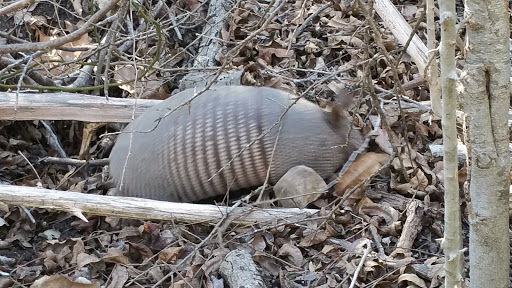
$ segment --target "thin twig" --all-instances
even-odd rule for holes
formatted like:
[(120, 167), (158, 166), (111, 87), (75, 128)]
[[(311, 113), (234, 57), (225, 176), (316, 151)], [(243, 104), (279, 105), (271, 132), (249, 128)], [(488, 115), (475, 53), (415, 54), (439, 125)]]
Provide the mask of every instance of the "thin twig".
[(96, 23), (115, 7), (120, 0), (112, 0), (114, 1), (109, 1), (107, 5), (96, 13), (92, 15), (90, 19), (73, 32), (65, 36), (48, 41), (38, 42), (34, 43), (34, 42), (19, 44), (12, 44), (4, 45), (0, 46), (0, 54), (19, 52), (43, 51), (47, 51), (78, 39), (83, 35), (87, 33), (93, 28), (95, 23)]

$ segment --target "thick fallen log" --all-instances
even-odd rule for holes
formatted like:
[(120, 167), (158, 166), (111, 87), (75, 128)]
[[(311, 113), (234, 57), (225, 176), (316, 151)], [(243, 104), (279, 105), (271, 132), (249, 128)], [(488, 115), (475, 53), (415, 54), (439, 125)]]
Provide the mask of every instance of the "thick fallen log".
[(293, 224), (319, 212), (319, 210), (311, 209), (286, 208), (264, 209), (245, 207), (232, 207), (198, 204), (165, 202), (138, 198), (96, 195), (74, 192), (53, 190), (41, 188), (0, 184), (0, 201), (7, 204), (42, 208), (68, 212), (84, 220), (82, 213), (131, 219), (178, 221), (192, 223), (216, 223), (224, 219), (236, 224)]

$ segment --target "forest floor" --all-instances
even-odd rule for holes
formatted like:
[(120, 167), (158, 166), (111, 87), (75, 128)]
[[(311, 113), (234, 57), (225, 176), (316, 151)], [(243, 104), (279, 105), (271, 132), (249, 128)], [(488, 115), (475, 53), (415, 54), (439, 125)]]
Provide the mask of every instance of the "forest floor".
[[(353, 163), (349, 171), (372, 171), (358, 178), (364, 185), (349, 195), (335, 188), (307, 206), (319, 212), (307, 221), (277, 225), (262, 223), (242, 224), (190, 223), (177, 221), (123, 220), (113, 217), (86, 215), (88, 223), (68, 212), (0, 204), (0, 287), (227, 287), (226, 277), (218, 270), (230, 251), (245, 251), (251, 254), (265, 287), (442, 287), (444, 277), (443, 256), (439, 241), (443, 236), (443, 158), (433, 156), (428, 146), (442, 144), (441, 121), (432, 118), (428, 108), (429, 92), (426, 84), (414, 85), (396, 96), (399, 85), (421, 80), (423, 73), (408, 55), (379, 16), (366, 17), (370, 7), (359, 1), (279, 1), (247, 0), (221, 5), (233, 5), (220, 32), (220, 45), (208, 67), (192, 67), (206, 35), (205, 22), (215, 17), (207, 14), (208, 4), (195, 0), (143, 1), (141, 11), (123, 1), (109, 11), (96, 28), (82, 31), (91, 15), (88, 1), (40, 1), (0, 15), (0, 46), (15, 43), (25, 45), (57, 40), (75, 32), (80, 35), (65, 45), (58, 45), (29, 57), (28, 50), (0, 54), (0, 91), (49, 91), (48, 86), (72, 86), (78, 93), (110, 97), (164, 99), (177, 89), (185, 75), (196, 72), (241, 71), (240, 81), (245, 85), (273, 87), (305, 95), (309, 100), (328, 99), (344, 104), (355, 126), (369, 136), (368, 159)], [(102, 166), (51, 163), (47, 157), (82, 159), (107, 159), (121, 125), (112, 123), (98, 127), (90, 138), (83, 137), (88, 124), (80, 121), (0, 121), (0, 183), (104, 195), (108, 190)], [(416, 34), (426, 43), (426, 27), (421, 5), (415, 1), (402, 1), (394, 5), (411, 27), (417, 27)], [(465, 169), (461, 163), (460, 186), (464, 192)], [(110, 2), (94, 1), (95, 13)], [(77, 85), (77, 75), (87, 75), (85, 84)], [(465, 240), (468, 226), (465, 215), (462, 221)], [(102, 87), (106, 78), (110, 86)], [(376, 104), (382, 108), (380, 115)]]

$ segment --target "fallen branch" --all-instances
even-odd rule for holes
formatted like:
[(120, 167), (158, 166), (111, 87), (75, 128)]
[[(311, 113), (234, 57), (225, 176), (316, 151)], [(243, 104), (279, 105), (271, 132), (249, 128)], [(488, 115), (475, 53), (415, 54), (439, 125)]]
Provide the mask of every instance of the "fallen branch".
[(0, 8), (0, 16), (6, 15), (7, 14), (12, 13), (30, 5), (31, 5), (36, 1), (34, 0), (20, 0), (3, 7)]
[(265, 287), (264, 281), (262, 280), (261, 271), (253, 260), (253, 256), (247, 251), (242, 249), (237, 249), (229, 252), (221, 263), (219, 268), (219, 272), (230, 287), (237, 287), (254, 288)]
[(109, 160), (107, 159), (99, 159), (85, 160), (81, 160), (69, 158), (47, 157), (44, 158), (40, 161), (45, 163), (52, 164), (58, 164), (65, 165), (78, 166), (76, 167), (88, 165), (92, 167), (103, 166), (105, 166), (109, 164)]
[[(374, 6), (375, 10), (383, 20), (384, 25), (391, 31), (400, 44), (404, 45), (407, 41), (412, 31), (411, 27), (392, 3), (388, 0), (376, 0)], [(428, 60), (427, 55), (427, 48), (418, 36), (414, 35), (412, 40), (406, 51), (411, 57), (421, 72), (424, 71)]]
[[(82, 94), (62, 92), (50, 93), (20, 93), (17, 98), (15, 93), (0, 92), (0, 120), (72, 120), (90, 122), (117, 122), (126, 123), (132, 121), (132, 114), (134, 104), (135, 106), (135, 118), (151, 107), (161, 102), (163, 100), (156, 100), (138, 99), (135, 103), (135, 99), (121, 98), (116, 98), (110, 97), (108, 101), (103, 97)], [(405, 103), (403, 108), (409, 110), (408, 103)], [(419, 106), (412, 103), (413, 108)]]
[(68, 212), (84, 220), (82, 213), (123, 218), (152, 220), (177, 221), (192, 223), (202, 222), (213, 223), (221, 221), (227, 213), (230, 222), (238, 224), (260, 224), (264, 223), (273, 224), (291, 224), (304, 219), (313, 214), (317, 214), (320, 210), (310, 209), (286, 208), (262, 209), (247, 207), (239, 207), (235, 208), (222, 206), (184, 203), (176, 203), (138, 198), (85, 194), (76, 192), (52, 190), (41, 188), (0, 184), (0, 202), (12, 205), (43, 208)]
[[(219, 38), (222, 28), (229, 20), (228, 14), (235, 2), (233, 1), (213, 0), (209, 2), (209, 6), (207, 18), (208, 20), (205, 24), (203, 32), (200, 36), (202, 38), (193, 66), (197, 68), (215, 66), (216, 62), (215, 57), (223, 45)], [(219, 85), (240, 85), (241, 81), (241, 71), (229, 72), (222, 71), (220, 78), (224, 78), (224, 80), (216, 79), (216, 75), (202, 71), (188, 73), (180, 82), (180, 90), (184, 90), (188, 88), (194, 88), (201, 89), (205, 87), (212, 81)]]
[[(467, 158), (467, 147), (463, 143), (459, 142), (457, 146), (457, 159), (459, 164), (461, 164), (465, 162)], [(444, 146), (441, 144), (431, 144), (433, 145), (429, 145), (429, 150), (433, 157), (444, 157)]]
[(90, 122), (131, 122), (133, 107), (136, 103), (135, 112), (136, 117), (152, 106), (162, 101), (160, 100), (152, 100), (138, 99), (135, 103), (135, 99), (111, 98), (107, 101), (104, 97), (100, 97), (80, 94), (62, 92), (52, 93), (20, 93), (16, 99), (16, 93), (10, 93), (0, 92), (0, 120), (74, 120)]

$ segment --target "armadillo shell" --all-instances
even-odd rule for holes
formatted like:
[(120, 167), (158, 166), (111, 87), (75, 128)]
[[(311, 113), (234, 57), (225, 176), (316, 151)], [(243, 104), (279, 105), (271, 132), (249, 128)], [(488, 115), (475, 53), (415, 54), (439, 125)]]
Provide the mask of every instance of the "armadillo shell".
[(194, 96), (197, 91), (193, 89), (186, 90), (175, 95), (146, 111), (120, 134), (110, 156), (111, 174), (118, 188), (117, 195), (138, 197), (178, 202), (189, 202), (223, 194), (228, 191), (263, 185), (270, 165), (269, 183), (273, 184), (292, 167), (299, 165), (309, 166), (324, 178), (328, 177), (347, 160), (351, 152), (359, 147), (362, 141), (360, 132), (350, 128), (350, 122), (342, 116), (333, 123), (329, 113), (302, 98), (283, 115), (289, 105), (294, 102), (294, 95), (271, 88), (242, 86), (224, 86), (212, 88), (197, 97), (188, 105), (181, 105)]

